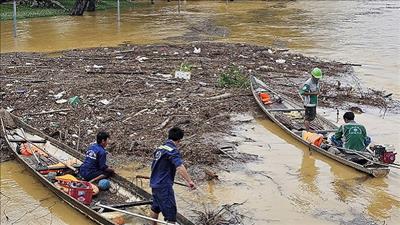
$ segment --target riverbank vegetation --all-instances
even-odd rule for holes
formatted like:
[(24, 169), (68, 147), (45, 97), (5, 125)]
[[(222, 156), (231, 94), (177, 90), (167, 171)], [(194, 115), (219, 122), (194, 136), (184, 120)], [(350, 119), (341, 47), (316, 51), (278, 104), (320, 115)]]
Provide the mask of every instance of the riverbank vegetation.
[[(75, 4), (75, 0), (60, 0), (56, 2), (61, 3), (61, 7), (55, 4), (46, 7), (24, 3), (19, 3), (17, 6), (17, 19), (33, 18), (38, 17), (45, 17), (58, 16), (69, 15), (71, 11)], [(0, 20), (11, 20), (13, 15), (13, 6), (12, 1), (8, 1), (0, 4)], [(103, 10), (115, 8), (117, 7), (117, 0), (100, 0), (102, 1), (97, 1), (96, 10)], [(120, 5), (121, 9), (133, 7), (139, 7), (143, 5), (149, 3), (141, 2), (137, 2), (124, 0), (120, 0)]]

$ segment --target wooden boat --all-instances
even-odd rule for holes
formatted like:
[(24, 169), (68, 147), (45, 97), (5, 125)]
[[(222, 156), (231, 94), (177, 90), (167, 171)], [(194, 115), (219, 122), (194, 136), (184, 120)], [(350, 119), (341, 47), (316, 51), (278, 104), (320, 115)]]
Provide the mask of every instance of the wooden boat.
[[(268, 117), (290, 135), (311, 149), (318, 152), (339, 162), (360, 171), (371, 175), (375, 177), (382, 177), (387, 175), (390, 170), (388, 165), (380, 162), (371, 155), (373, 154), (364, 154), (357, 152), (339, 148), (333, 149), (326, 145), (317, 146), (311, 142), (304, 139), (304, 128), (303, 124), (304, 118), (304, 107), (296, 104), (289, 98), (279, 94), (273, 90), (267, 84), (253, 76), (251, 78), (251, 90), (258, 104)], [(328, 120), (318, 115), (316, 118), (311, 124), (311, 129), (316, 131), (316, 133), (323, 133), (325, 137), (335, 132), (339, 128)], [(266, 93), (271, 100), (265, 104), (260, 97), (260, 93)]]
[[(114, 208), (130, 210), (126, 212), (133, 212), (143, 215), (149, 214), (151, 199), (151, 194), (117, 174), (110, 179), (111, 183), (111, 188), (107, 191), (100, 191), (97, 195), (93, 197), (91, 204), (84, 204), (71, 196), (61, 189), (57, 182), (53, 182), (48, 176), (41, 173), (38, 164), (38, 159), (41, 163), (41, 167), (55, 163), (59, 163), (66, 164), (66, 162), (74, 162), (76, 166), (80, 164), (84, 158), (84, 155), (68, 146), (32, 127), (25, 123), (17, 117), (1, 109), (0, 110), (1, 130), (0, 134), (4, 137), (9, 146), (12, 150), (17, 160), (21, 162), (31, 172), (48, 188), (67, 203), (98, 224), (115, 224), (120, 223), (109, 215), (116, 212), (110, 212), (110, 209), (96, 205), (99, 201), (103, 205), (109, 206)], [(24, 155), (19, 153), (20, 143), (31, 143), (31, 146), (38, 147), (38, 152), (29, 156)], [(184, 225), (195, 225), (188, 219), (178, 213), (177, 218), (178, 223)], [(123, 216), (134, 222), (130, 224), (143, 224), (144, 220), (136, 217), (125, 217), (127, 214)], [(69, 166), (69, 170), (67, 166), (66, 172), (70, 172), (73, 167)], [(44, 154), (40, 154), (39, 149), (44, 150)]]

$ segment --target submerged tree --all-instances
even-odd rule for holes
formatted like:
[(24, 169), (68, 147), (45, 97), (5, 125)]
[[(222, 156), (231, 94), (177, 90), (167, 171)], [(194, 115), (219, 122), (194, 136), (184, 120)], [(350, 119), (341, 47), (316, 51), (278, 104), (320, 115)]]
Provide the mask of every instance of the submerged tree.
[(87, 11), (95, 11), (96, 7), (96, 0), (89, 0), (87, 8)]
[(71, 11), (71, 15), (75, 16), (79, 16), (83, 15), (83, 14), (85, 10), (90, 11), (95, 11), (96, 5), (96, 0), (76, 0), (74, 6)]
[(85, 10), (87, 6), (88, 0), (76, 0), (76, 1), (71, 11), (71, 15), (74, 16), (79, 16), (83, 15), (83, 13)]

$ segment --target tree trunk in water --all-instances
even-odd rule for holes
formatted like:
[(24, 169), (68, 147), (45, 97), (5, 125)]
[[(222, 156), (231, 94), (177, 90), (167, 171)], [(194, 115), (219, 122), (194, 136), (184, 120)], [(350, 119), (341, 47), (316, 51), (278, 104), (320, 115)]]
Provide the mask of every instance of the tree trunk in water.
[(96, 0), (89, 0), (88, 6), (87, 7), (87, 11), (95, 11), (96, 7)]
[(76, 0), (75, 4), (71, 11), (71, 15), (74, 16), (82, 16), (86, 8), (88, 1), (89, 0)]

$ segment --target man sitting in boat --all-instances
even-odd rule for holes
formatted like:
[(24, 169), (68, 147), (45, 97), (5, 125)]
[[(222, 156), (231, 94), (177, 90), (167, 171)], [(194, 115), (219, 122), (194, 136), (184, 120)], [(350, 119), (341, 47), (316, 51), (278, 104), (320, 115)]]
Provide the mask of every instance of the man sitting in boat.
[(305, 110), (304, 125), (306, 130), (309, 131), (310, 129), (310, 123), (315, 119), (316, 115), (316, 110), (319, 92), (320, 88), (319, 87), (319, 81), (322, 77), (322, 73), (321, 69), (317, 68), (314, 68), (311, 72), (312, 77), (308, 79), (303, 85), (299, 92), (302, 97), (303, 97)]
[(80, 176), (86, 180), (90, 182), (94, 182), (101, 179), (109, 177), (114, 174), (114, 170), (110, 168), (106, 165), (106, 160), (107, 152), (105, 149), (108, 143), (109, 135), (107, 132), (102, 131), (97, 134), (97, 142), (89, 146), (86, 152), (86, 156), (84, 161), (80, 168)]
[(343, 117), (345, 124), (340, 126), (336, 133), (331, 138), (332, 143), (338, 147), (343, 147), (342, 136), (344, 139), (344, 148), (357, 151), (365, 151), (368, 145), (370, 144), (371, 140), (367, 135), (366, 130), (364, 126), (355, 122), (354, 120), (355, 116), (353, 112), (346, 112)]

